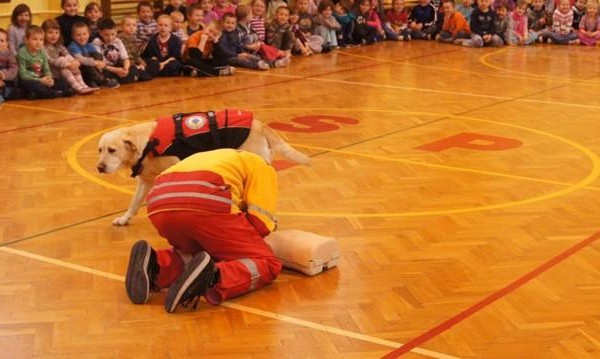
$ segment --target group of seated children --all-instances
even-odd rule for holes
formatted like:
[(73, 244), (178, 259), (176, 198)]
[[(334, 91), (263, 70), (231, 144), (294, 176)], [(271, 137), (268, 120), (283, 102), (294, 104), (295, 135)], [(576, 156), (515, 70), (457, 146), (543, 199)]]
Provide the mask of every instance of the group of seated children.
[(45, 21), (39, 26), (32, 25), (32, 14), (26, 3), (14, 7), (8, 31), (0, 29), (0, 103), (6, 98), (49, 98), (92, 93), (101, 87), (114, 88), (126, 83), (149, 80), (157, 76), (220, 76), (233, 74), (236, 67), (264, 70), (289, 65), (292, 54), (306, 56), (316, 53), (324, 53), (340, 47), (362, 46), (387, 39), (405, 41), (413, 39), (434, 40), (474, 47), (531, 44), (536, 41), (559, 44), (576, 44), (595, 45), (600, 39), (600, 22), (596, 0), (564, 0), (516, 0), (476, 0), (463, 0), (459, 5), (453, 0), (432, 0), (420, 0), (410, 11), (404, 7), (404, 0), (393, 0), (390, 10), (380, 9), (379, 0), (296, 0), (291, 5), (282, 0), (250, 0), (249, 4), (234, 4), (224, 0), (190, 0), (184, 5), (181, 0), (170, 0), (163, 12), (157, 15), (149, 1), (139, 1), (136, 16), (125, 16), (118, 27), (111, 18), (104, 18), (99, 3), (91, 2), (85, 7), (84, 16), (78, 15), (78, 0), (61, 0), (63, 15)]

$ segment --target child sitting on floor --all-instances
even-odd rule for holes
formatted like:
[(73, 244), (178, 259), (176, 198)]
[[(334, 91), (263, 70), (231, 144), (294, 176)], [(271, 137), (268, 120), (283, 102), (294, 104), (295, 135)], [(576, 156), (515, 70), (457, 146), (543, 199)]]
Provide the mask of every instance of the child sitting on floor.
[[(138, 76), (138, 81), (146, 81), (152, 79), (152, 77), (146, 69), (147, 65), (141, 57), (142, 51), (137, 40), (136, 35), (137, 28), (136, 24), (136, 20), (131, 14), (123, 17), (121, 24), (121, 30), (116, 36), (122, 41), (125, 48), (126, 49), (132, 65), (137, 68)], [(158, 68), (156, 68), (151, 72), (155, 73), (158, 72)]]
[(18, 97), (17, 94), (15, 81), (19, 70), (16, 58), (8, 46), (8, 33), (4, 30), (0, 28), (0, 103), (4, 102), (4, 100)]
[(527, 9), (528, 23), (529, 29), (535, 31), (537, 36), (542, 32), (547, 30), (549, 21), (546, 12), (544, 5), (544, 0), (533, 0), (531, 6)]
[(506, 2), (501, 2), (498, 6), (496, 12), (496, 17), (494, 22), (495, 28), (496, 33), (505, 44), (506, 40), (506, 36), (508, 28), (508, 10)]
[(579, 44), (579, 40), (577, 38), (577, 33), (572, 29), (573, 13), (569, 0), (561, 0), (558, 8), (554, 11), (552, 21), (552, 26), (550, 30), (542, 34), (541, 41), (545, 41), (550, 44), (552, 43), (559, 44)]
[(150, 38), (157, 33), (157, 23), (154, 19), (153, 14), (154, 16), (152, 5), (147, 1), (140, 1), (137, 6), (137, 12), (138, 18), (136, 35), (140, 48), (145, 48)]
[(341, 0), (336, 4), (334, 6), (334, 16), (338, 22), (341, 26), (341, 30), (337, 33), (338, 39), (338, 46), (345, 47), (352, 46), (353, 42), (352, 37), (354, 26), (355, 14), (351, 11), (352, 7), (351, 0)]
[(318, 10), (318, 15), (314, 16), (313, 23), (315, 27), (315, 33), (323, 39), (323, 46), (333, 48), (338, 48), (337, 34), (336, 32), (341, 30), (341, 25), (337, 21), (333, 15), (333, 3), (328, 0), (323, 0), (319, 3)]
[(498, 35), (495, 22), (496, 18), (496, 13), (490, 9), (490, 0), (478, 0), (478, 7), (473, 10), (470, 23), (471, 39), (460, 40), (460, 42), (463, 46), (472, 47), (478, 47), (491, 46), (495, 47), (502, 46), (503, 42), (502, 38)]
[(414, 7), (410, 14), (409, 21), (409, 28), (412, 30), (412, 39), (431, 39), (435, 31), (435, 27), (437, 16), (435, 7), (430, 2), (430, 0), (419, 0), (418, 5)]
[(505, 38), (508, 45), (529, 45), (535, 42), (537, 38), (536, 32), (528, 29), (528, 18), (526, 14), (527, 6), (527, 0), (518, 0), (515, 10), (508, 15), (508, 29)]
[[(204, 25), (216, 20), (212, 20), (205, 23), (203, 22), (203, 18), (205, 14), (200, 5), (196, 4), (188, 8), (188, 11), (187, 20), (188, 18), (186, 32), (188, 36), (190, 36), (197, 31), (203, 29)], [(216, 19), (216, 13), (214, 18)]]
[(182, 47), (181, 54), (185, 53), (186, 45), (189, 36), (188, 36), (187, 32), (184, 27), (184, 17), (182, 13), (178, 11), (173, 11), (170, 15), (173, 22), (173, 28), (172, 33), (180, 39), (182, 43)]
[(598, 2), (595, 0), (588, 0), (586, 13), (581, 20), (578, 32), (578, 36), (580, 43), (585, 45), (592, 46), (596, 45), (600, 39), (600, 18), (598, 12)]
[(251, 4), (252, 8), (252, 17), (250, 21), (250, 27), (253, 32), (257, 34), (260, 41), (265, 42), (266, 40), (266, 21), (264, 15), (266, 7), (265, 6), (265, 2), (262, 0), (252, 0)]
[(101, 8), (99, 4), (95, 2), (89, 2), (85, 7), (84, 12), (85, 16), (88, 21), (88, 25), (90, 29), (90, 40), (92, 41), (99, 36), (98, 23), (99, 19), (102, 18), (103, 14)]
[(214, 22), (205, 26), (205, 28), (196, 32), (189, 37), (184, 55), (184, 63), (183, 70), (184, 74), (194, 77), (200, 77), (205, 76), (207, 77), (233, 75), (235, 67), (226, 65), (222, 66), (217, 66), (213, 57), (213, 50), (216, 43), (219, 39), (221, 35), (220, 26), (218, 22)]
[(470, 38), (470, 29), (467, 22), (461, 13), (455, 10), (455, 5), (454, 0), (443, 0), (444, 20), (441, 32), (437, 35), (436, 40), (441, 42), (452, 43), (459, 39), (466, 39)]
[(182, 47), (181, 40), (176, 36), (172, 35), (172, 20), (170, 16), (164, 14), (159, 16), (157, 22), (158, 32), (150, 38), (142, 56), (145, 62), (149, 64), (153, 63), (158, 65), (158, 72), (150, 74), (154, 76), (179, 76), (181, 69), (181, 51)]
[(63, 10), (63, 14), (62, 14), (56, 18), (58, 22), (61, 29), (61, 33), (64, 46), (68, 48), (71, 43), (72, 39), (71, 35), (73, 27), (76, 23), (82, 23), (87, 24), (88, 21), (85, 17), (78, 15), (79, 9), (79, 4), (78, 0), (61, 0), (61, 7)]
[(288, 56), (276, 62), (277, 67), (287, 66), (290, 62), (291, 50), (294, 45), (295, 39), (290, 27), (289, 20), (289, 8), (286, 6), (280, 6), (275, 13), (275, 19), (268, 25), (267, 32), (267, 44), (285, 52)]
[(411, 31), (408, 26), (408, 21), (409, 13), (404, 7), (404, 0), (393, 0), (391, 9), (387, 11), (385, 21), (383, 25), (386, 34), (386, 38), (390, 40), (409, 41), (411, 40)]
[(25, 92), (30, 99), (39, 98), (54, 98), (64, 96), (71, 96), (73, 93), (63, 81), (59, 80), (55, 81), (52, 75), (46, 54), (43, 48), (44, 42), (44, 32), (39, 26), (29, 26), (26, 31), (25, 38), (25, 45), (20, 48), (17, 54), (17, 59), (19, 67), (18, 77), (19, 79), (19, 85)]
[(13, 10), (11, 17), (11, 24), (8, 29), (9, 49), (16, 55), (18, 50), (22, 46), (25, 35), (26, 28), (31, 25), (32, 20), (32, 16), (30, 8), (25, 4), (18, 4)]
[(73, 29), (72, 36), (73, 40), (68, 47), (69, 51), (74, 58), (78, 60), (81, 65), (80, 69), (85, 82), (91, 87), (104, 86), (110, 88), (115, 88), (119, 87), (119, 83), (113, 79), (107, 78), (103, 75), (102, 71), (106, 68), (107, 64), (102, 60), (103, 56), (97, 50), (93, 44), (89, 43), (90, 33), (87, 24), (79, 22), (73, 25)]
[(578, 30), (580, 22), (585, 13), (586, 9), (586, 0), (576, 0), (574, 5), (572, 6), (573, 16), (573, 29)]
[(355, 5), (355, 10), (354, 29), (352, 35), (353, 42), (357, 45), (366, 45), (374, 43), (378, 34), (378, 29), (373, 26), (369, 25), (369, 20), (371, 5), (371, 0), (359, 0)]
[(214, 57), (218, 64), (226, 65), (230, 65), (253, 69), (268, 70), (271, 66), (257, 55), (247, 52), (240, 39), (240, 34), (237, 28), (237, 18), (232, 14), (225, 14), (222, 23), (221, 35), (214, 50)]
[(84, 81), (80, 69), (80, 63), (69, 53), (67, 49), (62, 43), (60, 32), (60, 27), (57, 21), (53, 19), (48, 19), (43, 22), (42, 27), (45, 33), (45, 47), (46, 53), (52, 74), (54, 79), (64, 79), (76, 93), (83, 95), (92, 93), (99, 88), (90, 88)]
[(107, 65), (103, 70), (103, 74), (108, 78), (115, 79), (118, 83), (123, 84), (134, 82), (138, 80), (137, 66), (131, 66), (131, 62), (129, 56), (125, 47), (121, 40), (117, 37), (116, 25), (112, 19), (108, 18), (103, 18), (98, 22), (99, 37), (93, 40), (93, 44), (98, 52), (103, 55), (103, 60)]

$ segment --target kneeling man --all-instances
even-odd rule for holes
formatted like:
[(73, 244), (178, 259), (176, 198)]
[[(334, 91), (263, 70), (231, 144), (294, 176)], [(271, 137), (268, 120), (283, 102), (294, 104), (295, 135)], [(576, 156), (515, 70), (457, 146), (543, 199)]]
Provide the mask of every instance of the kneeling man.
[(262, 158), (252, 153), (231, 149), (220, 149), (193, 155), (171, 167), (158, 176), (148, 198), (148, 216), (160, 235), (167, 239), (172, 248), (155, 250), (145, 241), (138, 241), (132, 248), (126, 278), (126, 290), (131, 301), (136, 304), (147, 303), (150, 292), (169, 287), (164, 306), (167, 312), (174, 312), (179, 304), (186, 306), (190, 303), (196, 306), (200, 296), (204, 296), (209, 303), (216, 304), (262, 287), (274, 280), (281, 271), (282, 264), (263, 238), (276, 228), (275, 210), (277, 198), (277, 180), (275, 170)]

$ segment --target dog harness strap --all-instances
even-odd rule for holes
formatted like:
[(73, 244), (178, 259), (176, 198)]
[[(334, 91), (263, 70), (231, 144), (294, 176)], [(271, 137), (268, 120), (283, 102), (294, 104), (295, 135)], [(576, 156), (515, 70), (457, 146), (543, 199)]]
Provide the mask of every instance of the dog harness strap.
[(143, 167), (142, 163), (146, 156), (150, 154), (151, 152), (157, 155), (156, 148), (159, 144), (159, 140), (155, 138), (147, 142), (146, 146), (145, 146), (141, 156), (132, 167), (132, 170), (131, 177), (134, 178), (139, 175), (142, 171)]
[(177, 114), (173, 115), (173, 117), (175, 128), (175, 139), (183, 139), (184, 137), (183, 127), (182, 120), (183, 116), (182, 112)]
[(210, 132), (213, 142), (214, 147), (217, 148), (221, 148), (224, 146), (222, 146), (219, 134), (219, 129), (215, 112), (213, 111), (208, 111), (206, 114), (208, 118)]

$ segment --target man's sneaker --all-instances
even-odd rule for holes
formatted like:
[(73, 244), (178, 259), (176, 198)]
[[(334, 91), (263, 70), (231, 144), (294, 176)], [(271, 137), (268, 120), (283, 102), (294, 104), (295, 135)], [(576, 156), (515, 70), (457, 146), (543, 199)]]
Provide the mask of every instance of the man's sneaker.
[(285, 67), (289, 65), (291, 61), (291, 58), (288, 56), (284, 57), (275, 61), (274, 65), (276, 68)]
[(202, 251), (195, 255), (182, 274), (169, 288), (165, 303), (165, 310), (170, 313), (174, 312), (179, 304), (186, 308), (191, 302), (195, 310), (200, 296), (204, 295), (212, 283), (215, 273), (215, 264), (208, 253)]
[(268, 70), (270, 67), (268, 63), (263, 60), (259, 60), (258, 63), (258, 68), (261, 70)]
[(106, 79), (104, 86), (108, 88), (115, 89), (119, 87), (121, 87), (120, 86), (119, 82), (114, 79), (108, 78), (110, 79)]
[(158, 288), (153, 283), (159, 273), (159, 268), (155, 252), (146, 240), (140, 240), (134, 244), (131, 251), (128, 268), (125, 281), (126, 290), (129, 298), (134, 304), (143, 304), (147, 302), (150, 291), (158, 291)]
[(219, 76), (230, 76), (234, 74), (235, 72), (235, 67), (231, 66), (227, 66), (219, 70)]

